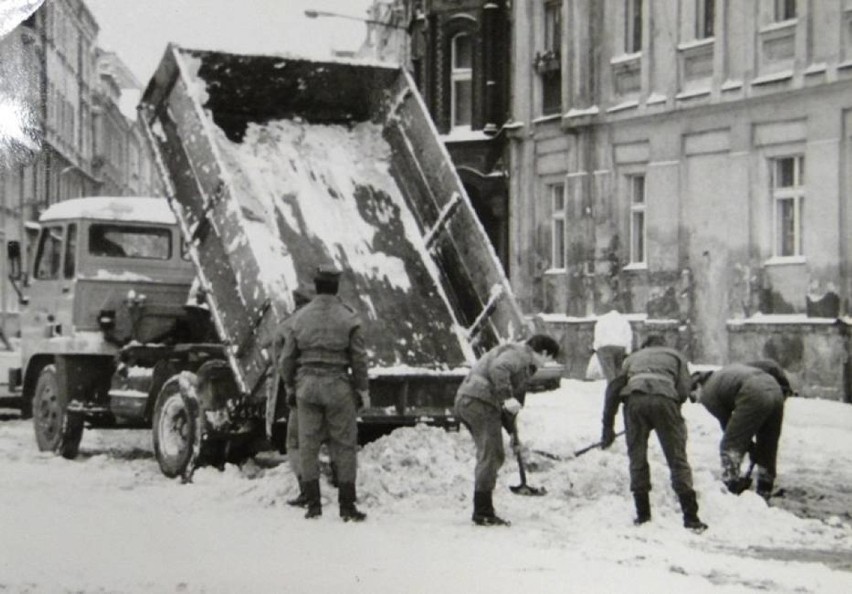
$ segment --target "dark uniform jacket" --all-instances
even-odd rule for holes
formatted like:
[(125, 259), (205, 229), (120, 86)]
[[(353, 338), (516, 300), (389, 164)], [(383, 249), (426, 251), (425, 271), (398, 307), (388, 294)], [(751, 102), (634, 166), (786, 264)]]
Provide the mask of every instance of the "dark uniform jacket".
[[(700, 400), (711, 413), (723, 412), (729, 415), (734, 409), (738, 398), (744, 385), (751, 380), (769, 375), (778, 383), (776, 378), (753, 364), (744, 364), (734, 363), (714, 371), (702, 388)], [(773, 384), (766, 384), (767, 391), (772, 388)]]
[(645, 348), (632, 354), (625, 359), (622, 368), (622, 373), (627, 377), (627, 382), (619, 394), (623, 397), (635, 392), (646, 394), (654, 394), (666, 396), (680, 403), (685, 402), (689, 396), (690, 388), (690, 376), (686, 359), (679, 351), (667, 347), (655, 346)]
[(287, 392), (295, 393), (297, 367), (309, 373), (329, 375), (351, 372), (352, 387), (357, 390), (368, 390), (368, 363), (360, 318), (354, 310), (343, 303), (338, 296), (320, 294), (290, 317), (284, 325), (284, 342), (281, 360), (281, 371)]
[(461, 397), (470, 397), (480, 399), (501, 410), (504, 401), (513, 397), (523, 403), (526, 393), (528, 380), (535, 371), (534, 351), (524, 343), (507, 343), (491, 349), (477, 361), (457, 391), (456, 405)]
[(660, 395), (671, 399), (680, 404), (687, 400), (690, 390), (690, 376), (686, 359), (678, 350), (662, 346), (645, 347), (629, 355), (624, 361), (620, 374), (607, 386), (604, 409), (604, 422), (611, 426), (617, 412), (620, 401), (635, 393)]

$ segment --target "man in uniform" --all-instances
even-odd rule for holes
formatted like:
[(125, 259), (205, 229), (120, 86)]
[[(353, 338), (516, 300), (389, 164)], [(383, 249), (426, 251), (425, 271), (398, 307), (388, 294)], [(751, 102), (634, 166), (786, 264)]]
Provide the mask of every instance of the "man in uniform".
[(320, 493), (318, 456), (322, 440), (327, 436), (331, 457), (337, 471), (340, 516), (345, 521), (363, 521), (367, 516), (356, 508), (357, 408), (369, 407), (368, 368), (360, 317), (337, 296), (341, 272), (330, 266), (320, 266), (314, 280), (317, 295), (310, 302), (292, 316), (285, 326), (285, 338), (281, 362), (282, 375), (287, 393), (296, 395), (302, 480), (307, 502), (306, 518), (317, 518), (322, 512)]
[(638, 525), (650, 521), (651, 515), (649, 494), (651, 487), (647, 450), (649, 435), (652, 430), (656, 432), (670, 470), (671, 483), (681, 505), (685, 527), (695, 531), (703, 531), (708, 527), (699, 519), (696, 493), (693, 488), (692, 475), (686, 452), (687, 429), (680, 410), (690, 393), (690, 376), (685, 358), (679, 351), (666, 347), (663, 338), (658, 335), (650, 335), (640, 349), (624, 360), (621, 372), (607, 387), (603, 414), (602, 447), (607, 448), (613, 443), (615, 435), (613, 425), (620, 401), (624, 401), (624, 422), (629, 460), (630, 484), (637, 513), (634, 523)]
[(493, 348), (478, 360), (458, 389), (455, 400), (456, 413), (472, 435), (476, 448), (473, 523), (484, 526), (509, 525), (509, 522), (497, 516), (493, 507), (492, 494), (495, 487), (497, 474), (505, 459), (502, 431), (502, 416), (504, 412), (511, 416), (518, 414), (526, 395), (527, 381), (544, 362), (544, 356), (557, 357), (560, 347), (551, 337), (539, 334), (533, 336), (524, 343), (506, 343)]
[(751, 477), (740, 477), (740, 466), (747, 451), (757, 467), (757, 493), (767, 500), (771, 495), (776, 475), (777, 450), (781, 432), (785, 399), (792, 391), (789, 381), (783, 370), (775, 362), (763, 360), (744, 364), (730, 364), (712, 372), (696, 372), (693, 376), (693, 386), (696, 398), (714, 416), (719, 420), (723, 433), (720, 443), (720, 453), (723, 481), (731, 493), (739, 494), (751, 487)]

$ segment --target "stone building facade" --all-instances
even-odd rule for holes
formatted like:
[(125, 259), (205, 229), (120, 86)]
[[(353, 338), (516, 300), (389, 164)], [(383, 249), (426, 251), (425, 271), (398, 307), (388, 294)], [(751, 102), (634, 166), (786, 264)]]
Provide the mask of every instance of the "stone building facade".
[(573, 339), (570, 320), (583, 320), (615, 307), (645, 321), (639, 326), (667, 329), (696, 362), (719, 364), (732, 360), (765, 357), (779, 358), (808, 394), (850, 400), (849, 328), (852, 262), (852, 149), (852, 1), (772, 0), (524, 0), (513, 2), (512, 116), (510, 184), (511, 205), (510, 280), (526, 311), (546, 313), (557, 322), (565, 343)]
[(137, 125), (120, 112), (120, 96), (133, 85), (126, 77), (118, 76), (120, 59), (97, 49), (98, 24), (83, 0), (53, 0), (45, 3), (28, 18), (0, 40), (0, 103), (13, 106), (24, 114), (26, 146), (0, 146), (0, 268), (0, 336), (11, 338), (17, 334), (19, 306), (14, 284), (9, 281), (9, 273), (14, 268), (25, 267), (28, 260), (28, 230), (44, 209), (55, 202), (86, 195), (155, 195), (158, 185), (150, 156)]
[[(371, 20), (386, 24), (372, 27), (368, 40), (371, 51), (384, 58), (397, 61), (408, 67), (421, 94), (475, 209), (504, 267), (509, 265), (509, 226), (508, 143), (505, 125), (509, 115), (509, 68), (511, 53), (510, 3), (506, 0), (396, 0), (390, 3), (381, 2), (373, 4)], [(400, 31), (408, 35), (404, 43), (398, 43)]]

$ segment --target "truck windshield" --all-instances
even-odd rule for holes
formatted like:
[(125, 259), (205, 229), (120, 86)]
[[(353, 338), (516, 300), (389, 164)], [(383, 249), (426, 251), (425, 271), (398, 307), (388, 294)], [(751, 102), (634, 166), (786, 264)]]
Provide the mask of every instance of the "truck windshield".
[(105, 224), (92, 224), (89, 228), (88, 240), (89, 252), (92, 256), (166, 260), (171, 258), (172, 250), (171, 242), (172, 238), (171, 231), (165, 228), (136, 227), (123, 225)]

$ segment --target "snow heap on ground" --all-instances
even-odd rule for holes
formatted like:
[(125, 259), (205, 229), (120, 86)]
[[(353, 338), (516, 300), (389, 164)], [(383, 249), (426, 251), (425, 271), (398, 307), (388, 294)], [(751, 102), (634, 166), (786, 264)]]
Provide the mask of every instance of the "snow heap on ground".
[(0, 421), (0, 458), (4, 467), (0, 500), (0, 591), (231, 592), (235, 591), (458, 592), (486, 589), (490, 592), (667, 592), (852, 592), (852, 492), (852, 407), (833, 402), (798, 399), (788, 400), (780, 450), (778, 486), (787, 492), (768, 506), (751, 491), (737, 497), (726, 493), (719, 480), (718, 424), (700, 405), (686, 404), (683, 409), (690, 435), (688, 449), (703, 519), (711, 527), (700, 536), (685, 530), (658, 443), (650, 439), (653, 522), (635, 528), (623, 437), (607, 451), (596, 449), (576, 458), (572, 452), (599, 439), (603, 382), (563, 381), (560, 390), (530, 395), (519, 421), (528, 461), (528, 484), (548, 489), (544, 497), (520, 497), (507, 488), (519, 482), (518, 468), (509, 451), (494, 494), (496, 511), (514, 523), (509, 529), (473, 527), (470, 521), (474, 454), (470, 434), (422, 426), (401, 429), (362, 448), (359, 454), (359, 507), (370, 514), (364, 525), (345, 524), (337, 517), (336, 490), (323, 478), (324, 516), (310, 523), (284, 501), (296, 494), (296, 482), (283, 455), (265, 453), (239, 467), (198, 469), (191, 486), (163, 478), (152, 457), (148, 431), (86, 430), (81, 457), (72, 462), (35, 450), (30, 421)]

